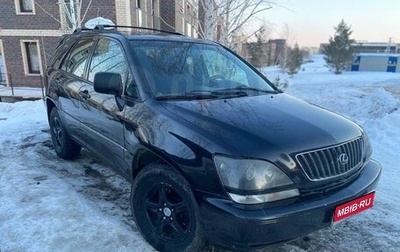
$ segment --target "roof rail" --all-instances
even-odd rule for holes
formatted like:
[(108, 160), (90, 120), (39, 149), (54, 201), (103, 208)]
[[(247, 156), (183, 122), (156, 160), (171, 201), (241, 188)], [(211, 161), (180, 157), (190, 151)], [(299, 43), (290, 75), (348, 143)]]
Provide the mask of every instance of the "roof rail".
[(132, 26), (114, 25), (98, 25), (93, 29), (96, 30), (105, 30), (105, 28), (130, 28), (142, 30), (154, 31), (162, 33), (166, 33), (175, 35), (184, 36), (183, 34), (176, 32), (167, 31), (158, 29), (143, 27)]
[(83, 31), (90, 31), (94, 29), (84, 28), (77, 28), (73, 31), (74, 35), (75, 33), (79, 33)]

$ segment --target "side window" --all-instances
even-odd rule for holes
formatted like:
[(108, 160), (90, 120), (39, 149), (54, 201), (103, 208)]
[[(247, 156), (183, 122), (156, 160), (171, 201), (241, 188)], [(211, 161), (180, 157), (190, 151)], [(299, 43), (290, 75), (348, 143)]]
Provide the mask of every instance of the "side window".
[(248, 82), (246, 72), (238, 66), (235, 62), (221, 54), (217, 52), (213, 51), (205, 51), (203, 57), (208, 74), (210, 78), (217, 77), (221, 77), (228, 80), (236, 82), (243, 85), (248, 85)]
[(96, 45), (94, 53), (90, 64), (89, 71), (88, 80), (93, 82), (95, 74), (99, 72), (106, 72), (119, 73), (124, 84), (124, 86), (131, 81), (131, 76), (129, 70), (128, 65), (123, 53), (122, 49), (118, 43), (109, 39), (101, 38)]
[(84, 77), (84, 71), (87, 60), (93, 44), (93, 40), (91, 39), (83, 39), (76, 44), (67, 58), (63, 63), (61, 67), (61, 69), (80, 77)]

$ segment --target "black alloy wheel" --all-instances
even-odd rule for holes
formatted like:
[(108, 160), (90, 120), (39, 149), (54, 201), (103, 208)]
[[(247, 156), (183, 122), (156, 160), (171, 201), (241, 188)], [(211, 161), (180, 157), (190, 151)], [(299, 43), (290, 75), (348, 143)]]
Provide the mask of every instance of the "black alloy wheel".
[(53, 108), (50, 113), (49, 123), (50, 127), (50, 132), (52, 140), (53, 145), (58, 156), (62, 158), (67, 160), (76, 158), (80, 154), (81, 146), (71, 139), (64, 126), (61, 120), (58, 112), (56, 108)]
[(180, 175), (167, 166), (163, 165), (151, 165), (142, 172), (137, 177), (132, 187), (131, 204), (135, 219), (138, 226), (143, 235), (150, 244), (159, 251), (165, 252), (192, 251), (200, 251), (204, 244), (204, 240), (201, 229), (201, 226), (197, 218), (197, 206), (192, 193), (188, 184)]

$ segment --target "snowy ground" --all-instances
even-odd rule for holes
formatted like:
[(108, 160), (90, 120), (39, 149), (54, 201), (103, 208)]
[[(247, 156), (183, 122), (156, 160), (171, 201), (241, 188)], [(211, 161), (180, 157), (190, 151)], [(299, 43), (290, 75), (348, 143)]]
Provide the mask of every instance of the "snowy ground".
[[(0, 103), (0, 252), (45, 251), (153, 251), (140, 235), (131, 216), (128, 204), (130, 185), (85, 150), (77, 161), (70, 162), (59, 159), (52, 148), (45, 113), (45, 109), (42, 101), (33, 102)], [(400, 171), (397, 158), (400, 151), (400, 75), (392, 73), (351, 72), (336, 76), (324, 68), (321, 57), (316, 57), (313, 62), (303, 66), (304, 70), (292, 78), (281, 74), (280, 70), (272, 68), (266, 69), (266, 74), (272, 81), (280, 74), (281, 81), (288, 80), (289, 86), (286, 92), (344, 115), (354, 120), (363, 126), (369, 134), (374, 150), (373, 157), (383, 165), (384, 169), (377, 191), (375, 207), (370, 210), (343, 222), (331, 229), (322, 230), (292, 242), (261, 251), (284, 251), (288, 252), (323, 251), (400, 251), (400, 211), (399, 189)]]
[(19, 87), (15, 87), (12, 89), (9, 87), (4, 86), (0, 85), (0, 97), (3, 96), (7, 97), (9, 96), (13, 96), (31, 98), (42, 98), (44, 93), (44, 92), (45, 91), (40, 88)]

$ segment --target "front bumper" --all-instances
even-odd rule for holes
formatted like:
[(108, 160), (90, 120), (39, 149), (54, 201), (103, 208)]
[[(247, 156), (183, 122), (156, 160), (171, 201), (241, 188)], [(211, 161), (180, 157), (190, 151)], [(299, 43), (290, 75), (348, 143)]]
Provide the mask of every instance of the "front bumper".
[(288, 241), (305, 235), (331, 225), (335, 207), (348, 201), (355, 199), (372, 191), (376, 188), (381, 172), (381, 165), (375, 161), (371, 160), (364, 168), (357, 179), (342, 189), (327, 193), (323, 195), (317, 195), (313, 197), (299, 198), (289, 203), (288, 202), (273, 206), (274, 207), (246, 206), (240, 205), (228, 200), (206, 196), (201, 198), (199, 205), (199, 211), (204, 230), (209, 240), (215, 244), (223, 247), (232, 248), (256, 248), (276, 243)]

